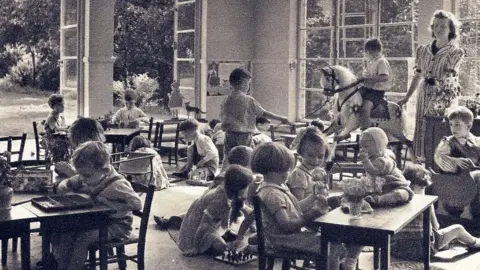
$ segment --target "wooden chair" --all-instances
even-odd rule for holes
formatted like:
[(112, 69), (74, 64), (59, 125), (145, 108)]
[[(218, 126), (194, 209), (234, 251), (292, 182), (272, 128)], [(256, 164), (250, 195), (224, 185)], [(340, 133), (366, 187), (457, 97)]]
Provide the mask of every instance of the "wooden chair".
[(147, 138), (149, 141), (153, 142), (153, 138), (154, 136), (153, 131), (154, 133), (154, 128), (155, 122), (154, 124), (154, 119), (152, 116), (149, 120), (148, 129), (142, 129), (141, 134), (144, 134)]
[[(118, 263), (119, 269), (121, 270), (125, 270), (127, 266), (127, 260), (136, 262), (139, 270), (145, 269), (145, 246), (148, 224), (149, 217), (155, 189), (154, 185), (147, 186), (142, 184), (132, 183), (132, 186), (135, 191), (139, 193), (145, 193), (146, 195), (144, 206), (142, 211), (134, 211), (133, 214), (141, 219), (139, 231), (139, 235), (132, 234), (128, 239), (121, 241), (116, 240), (108, 241), (106, 245), (108, 249), (116, 248), (116, 255), (109, 255), (108, 259), (108, 263)], [(95, 269), (95, 266), (100, 264), (96, 257), (96, 252), (99, 248), (98, 243), (94, 243), (89, 248), (89, 257), (87, 263), (90, 269)], [(137, 253), (132, 255), (126, 254), (125, 251), (125, 246), (131, 244), (137, 244)]]
[(273, 269), (275, 257), (282, 259), (282, 270), (294, 268), (299, 268), (298, 266), (292, 265), (292, 260), (303, 260), (307, 262), (314, 261), (317, 268), (321, 266), (321, 261), (320, 254), (314, 253), (302, 252), (304, 253), (286, 252), (275, 252), (270, 250), (266, 248), (265, 243), (265, 237), (263, 225), (262, 221), (263, 221), (261, 210), (261, 206), (262, 202), (259, 196), (255, 196), (253, 201), (254, 205), (254, 212), (257, 229), (257, 238), (259, 266), (259, 270)]
[(126, 179), (133, 178), (137, 179), (142, 176), (144, 179), (143, 183), (145, 183), (148, 185), (152, 183), (153, 177), (153, 160), (155, 156), (154, 154), (134, 152), (130, 153), (121, 152), (123, 153), (117, 153), (111, 154), (111, 158), (116, 161), (110, 163), (117, 169), (118, 173), (126, 175)]
[(42, 158), (42, 156), (44, 160), (48, 154), (47, 153), (47, 149), (44, 149), (40, 142), (41, 138), (41, 137), (45, 135), (45, 132), (39, 132), (38, 129), (38, 125), (36, 121), (33, 121), (32, 126), (33, 124), (34, 137), (36, 149), (36, 160), (41, 160)]
[[(10, 154), (11, 155), (6, 157), (8, 162), (12, 162), (12, 156), (14, 155), (18, 155), (17, 161), (22, 161), (27, 135), (28, 134), (24, 133), (20, 136), (13, 136), (1, 137), (0, 139), (0, 143), (5, 142), (7, 143), (7, 150)], [(13, 151), (13, 145), (19, 143), (18, 150)]]
[(160, 154), (163, 150), (168, 151), (168, 164), (171, 165), (172, 163), (172, 155), (174, 155), (175, 165), (178, 165), (179, 157), (179, 151), (183, 150), (184, 152), (189, 146), (180, 142), (180, 138), (179, 123), (165, 123), (157, 122), (155, 129), (154, 143), (154, 147)]

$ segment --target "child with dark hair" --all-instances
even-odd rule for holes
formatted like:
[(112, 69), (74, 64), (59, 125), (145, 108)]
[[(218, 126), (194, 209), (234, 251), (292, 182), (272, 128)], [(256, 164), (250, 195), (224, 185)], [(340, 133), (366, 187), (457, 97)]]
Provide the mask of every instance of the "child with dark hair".
[(48, 100), (48, 105), (52, 110), (51, 112), (45, 121), (45, 129), (46, 135), (50, 135), (59, 132), (65, 131), (67, 127), (65, 121), (64, 117), (62, 114), (64, 111), (64, 99), (62, 95), (58, 94), (51, 94)]
[[(238, 145), (252, 146), (252, 140), (256, 127), (256, 119), (262, 116), (271, 119), (280, 121), (285, 124), (291, 124), (291, 122), (285, 117), (273, 113), (264, 109), (257, 100), (247, 94), (250, 88), (251, 76), (249, 72), (242, 68), (236, 68), (231, 73), (229, 79), (233, 91), (226, 97), (221, 106), (221, 110), (220, 115), (222, 124), (222, 128), (225, 132), (224, 155), (226, 157), (230, 150), (234, 147)], [(225, 158), (221, 169), (225, 169), (228, 164)]]
[(180, 228), (178, 245), (184, 256), (192, 256), (207, 252), (214, 254), (219, 254), (226, 250), (228, 246), (225, 240), (222, 236), (229, 230), (229, 226), (240, 216), (240, 212), (244, 206), (244, 202), (247, 193), (247, 189), (253, 178), (251, 170), (239, 165), (230, 165), (226, 171), (225, 176), (225, 183), (214, 189), (209, 189), (199, 198), (193, 202), (185, 216)]
[(261, 116), (256, 119), (256, 129), (253, 135), (252, 139), (254, 147), (262, 143), (267, 142), (271, 142), (272, 140), (270, 136), (265, 133), (269, 130), (271, 121), (265, 117)]
[(363, 99), (363, 103), (360, 114), (361, 128), (365, 129), (371, 126), (370, 113), (373, 108), (375, 108), (384, 100), (385, 92), (391, 88), (392, 84), (392, 78), (393, 74), (388, 61), (383, 55), (383, 46), (381, 42), (378, 38), (371, 38), (366, 41), (364, 45), (365, 55), (369, 62), (362, 76), (358, 80), (363, 83), (361, 90), (361, 94)]
[(58, 162), (68, 160), (70, 157), (68, 138), (67, 139), (66, 132), (67, 128), (63, 114), (64, 110), (64, 99), (62, 95), (58, 94), (51, 94), (48, 100), (48, 105), (52, 110), (51, 112), (45, 121), (44, 128), (45, 126), (45, 134), (42, 138), (40, 143), (46, 151), (46, 155), (54, 162)]
[(139, 121), (148, 122), (149, 118), (141, 109), (136, 106), (136, 102), (138, 98), (138, 93), (134, 90), (125, 90), (124, 97), (125, 107), (120, 109), (113, 115), (112, 120), (112, 124), (117, 124), (121, 127), (135, 128), (139, 126)]

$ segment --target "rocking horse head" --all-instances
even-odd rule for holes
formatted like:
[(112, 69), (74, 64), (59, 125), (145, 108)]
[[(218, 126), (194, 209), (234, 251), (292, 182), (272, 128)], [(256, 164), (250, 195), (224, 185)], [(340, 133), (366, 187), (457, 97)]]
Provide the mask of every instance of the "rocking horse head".
[(332, 96), (336, 93), (340, 92), (347, 89), (342, 89), (342, 88), (351, 84), (356, 81), (356, 77), (354, 73), (349, 69), (342, 66), (336, 65), (334, 66), (327, 66), (320, 69), (320, 86), (323, 90), (323, 94), (327, 96)]

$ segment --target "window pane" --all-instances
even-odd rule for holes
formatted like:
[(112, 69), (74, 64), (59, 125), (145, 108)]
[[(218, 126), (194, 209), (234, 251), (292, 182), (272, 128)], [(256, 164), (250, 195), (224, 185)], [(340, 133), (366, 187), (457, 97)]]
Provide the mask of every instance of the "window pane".
[(380, 27), (380, 37), (382, 41), (385, 55), (388, 57), (409, 57), (413, 56), (412, 47), (412, 31), (411, 26), (391, 26), (387, 27)]
[(194, 62), (192, 61), (178, 61), (177, 64), (179, 82), (181, 87), (192, 87), (192, 89), (195, 85), (194, 74), (195, 76), (194, 69)]
[(77, 24), (77, 0), (64, 0), (65, 2), (64, 19), (63, 24), (66, 25), (64, 26)]
[(407, 93), (408, 81), (408, 61), (406, 60), (389, 60), (389, 63), (392, 70), (393, 82), (392, 88), (388, 91), (391, 92)]
[(462, 24), (461, 31), (461, 42), (462, 46), (466, 51), (466, 56), (471, 57), (479, 57), (479, 50), (478, 45), (479, 47), (478, 41), (480, 37), (479, 29), (479, 25), (477, 21), (472, 21), (474, 22), (465, 22)]
[(357, 59), (359, 60), (339, 60), (339, 65), (349, 68), (355, 75), (359, 76), (363, 73), (364, 67), (364, 63), (362, 59)]
[(322, 120), (331, 121), (330, 114), (333, 98), (327, 99), (327, 97), (320, 92), (306, 91), (305, 94), (305, 115), (310, 119), (319, 118)]
[(461, 18), (476, 18), (480, 17), (479, 1), (477, 0), (459, 0), (460, 19)]
[(348, 13), (362, 12), (365, 11), (365, 5), (366, 5), (365, 1), (353, 0), (345, 0), (345, 12)]
[(465, 59), (461, 65), (460, 70), (460, 82), (462, 86), (462, 96), (472, 96), (479, 92), (480, 84), (480, 59)]
[(193, 32), (191, 33), (179, 33), (178, 36), (178, 58), (194, 58), (194, 34)]
[(195, 3), (190, 3), (192, 4), (179, 5), (178, 8), (178, 30), (183, 30), (194, 29), (195, 27)]
[(339, 58), (362, 58), (363, 56), (363, 49), (364, 43), (363, 39), (358, 41), (340, 41), (338, 46), (339, 50)]
[(304, 88), (320, 88), (320, 77), (321, 73), (320, 69), (328, 65), (328, 62), (324, 60), (310, 60), (306, 61), (306, 69), (305, 67), (306, 72), (305, 76), (306, 79)]
[(362, 25), (367, 23), (365, 19), (365, 16), (353, 16), (351, 17), (347, 17), (346, 16), (344, 25)]
[(64, 86), (67, 87), (76, 88), (77, 86), (77, 60), (75, 59), (66, 59), (68, 60), (64, 60), (65, 66), (64, 64), (65, 71), (64, 75), (65, 74), (64, 78), (65, 78)]
[(331, 25), (332, 17), (332, 0), (307, 0), (307, 14), (306, 23), (307, 27), (322, 27)]
[(64, 40), (63, 55), (61, 56), (77, 56), (77, 29), (76, 27), (74, 28), (64, 29), (62, 30), (64, 34)]
[[(381, 23), (402, 22), (409, 22), (413, 21), (412, 6), (413, 2), (415, 8), (417, 6), (418, 0), (400, 0), (396, 1), (388, 0), (380, 0), (381, 8)], [(417, 11), (414, 7), (414, 12), (418, 12)]]
[(306, 45), (306, 58), (313, 58), (317, 57), (328, 58), (330, 57), (331, 41), (331, 30), (307, 30), (308, 35)]

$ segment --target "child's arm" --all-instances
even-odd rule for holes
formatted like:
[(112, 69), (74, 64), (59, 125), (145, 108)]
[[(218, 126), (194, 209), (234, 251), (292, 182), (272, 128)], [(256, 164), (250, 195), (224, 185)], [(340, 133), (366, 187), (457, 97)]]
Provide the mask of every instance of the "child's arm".
[(149, 116), (145, 113), (141, 109), (137, 107), (137, 116), (136, 120), (142, 121), (145, 122), (149, 122)]
[(286, 210), (286, 208), (280, 208), (275, 214), (275, 218), (278, 224), (283, 228), (286, 233), (293, 233), (297, 232), (304, 226), (306, 222), (309, 218), (305, 217), (305, 219), (301, 216), (295, 218), (289, 216)]
[(368, 157), (368, 156), (369, 155), (364, 152), (359, 153), (359, 157), (362, 162), (364, 166), (365, 171), (366, 171), (370, 174), (378, 176), (380, 176), (384, 175), (392, 170), (395, 165), (393, 160), (392, 159), (383, 157), (377, 158), (372, 162)]
[(262, 116), (272, 120), (276, 120), (281, 122), (283, 124), (293, 125), (294, 124), (287, 119), (287, 118), (280, 115), (278, 115), (272, 112), (268, 111), (265, 110), (265, 111)]
[(59, 195), (63, 195), (70, 191), (77, 191), (84, 187), (84, 183), (83, 183), (78, 175), (77, 175), (70, 178), (64, 180), (59, 183), (57, 187), (57, 192)]
[(369, 75), (361, 76), (358, 80), (360, 81), (368, 84), (372, 84), (380, 82), (387, 82), (389, 79), (389, 75), (385, 74), (381, 74), (379, 75), (367, 76)]
[(289, 188), (292, 194), (300, 201), (304, 199), (308, 184), (308, 179), (306, 179), (307, 175), (298, 171), (300, 170), (294, 170), (288, 175), (287, 180), (287, 185)]
[[(98, 200), (108, 205), (108, 200), (115, 201), (115, 210), (120, 211), (133, 211), (142, 209), (142, 202), (141, 200), (130, 184), (127, 180), (119, 180), (114, 183), (107, 187), (107, 188), (103, 194), (106, 194), (102, 197), (98, 196)], [(108, 197), (108, 199), (102, 198), (104, 197)]]
[(218, 158), (218, 151), (211, 138), (206, 136), (201, 139), (197, 140), (197, 149), (201, 149), (205, 151), (205, 156), (198, 162), (197, 166), (202, 167), (206, 163), (216, 157)]
[(122, 108), (118, 110), (113, 114), (111, 121), (114, 124), (119, 121), (122, 121), (121, 117), (122, 111), (123, 113), (123, 108)]
[(242, 210), (243, 214), (244, 212), (245, 217), (240, 226), (238, 231), (236, 240), (242, 241), (243, 239), (244, 241), (244, 236), (249, 228), (253, 223), (255, 220), (254, 210), (247, 206), (243, 206), (245, 207)]
[(472, 160), (467, 158), (458, 158), (450, 156), (452, 149), (450, 143), (447, 138), (443, 138), (440, 142), (435, 151), (434, 156), (434, 160), (437, 165), (442, 171), (447, 172), (457, 172), (458, 168), (464, 169), (468, 169), (474, 166)]

